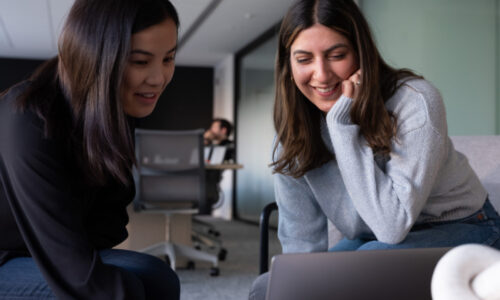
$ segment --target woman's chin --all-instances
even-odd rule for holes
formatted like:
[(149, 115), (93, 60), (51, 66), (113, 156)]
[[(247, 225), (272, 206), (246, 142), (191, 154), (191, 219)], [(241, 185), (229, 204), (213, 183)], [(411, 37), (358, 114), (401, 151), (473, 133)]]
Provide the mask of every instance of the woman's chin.
[(331, 100), (327, 101), (329, 102), (323, 103), (319, 106), (317, 106), (319, 110), (323, 112), (325, 114), (327, 114), (335, 104), (336, 103), (338, 99), (334, 99), (336, 100)]
[(143, 118), (149, 116), (153, 111), (153, 109), (143, 109), (141, 110), (125, 111), (125, 114), (130, 117), (137, 118)]

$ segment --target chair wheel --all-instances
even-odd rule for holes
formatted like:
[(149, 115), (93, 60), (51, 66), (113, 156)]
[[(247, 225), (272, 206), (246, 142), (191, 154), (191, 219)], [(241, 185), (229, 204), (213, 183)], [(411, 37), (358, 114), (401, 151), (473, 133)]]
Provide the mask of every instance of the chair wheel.
[(210, 276), (214, 276), (212, 277), (218, 276), (220, 272), (219, 270), (220, 269), (216, 267), (212, 267), (210, 270)]
[(219, 232), (215, 230), (209, 229), (208, 232), (210, 234), (216, 236), (214, 237), (219, 237), (220, 235), (220, 233)]
[(218, 255), (218, 259), (221, 261), (224, 261), (226, 258), (227, 254), (227, 250), (223, 248), (219, 251)]
[(195, 268), (195, 262), (190, 260), (190, 261), (187, 262), (187, 264), (186, 268), (189, 270), (194, 270)]
[(165, 255), (164, 258), (165, 262), (169, 265), (167, 266), (171, 266), (171, 261), (169, 256), (167, 255)]

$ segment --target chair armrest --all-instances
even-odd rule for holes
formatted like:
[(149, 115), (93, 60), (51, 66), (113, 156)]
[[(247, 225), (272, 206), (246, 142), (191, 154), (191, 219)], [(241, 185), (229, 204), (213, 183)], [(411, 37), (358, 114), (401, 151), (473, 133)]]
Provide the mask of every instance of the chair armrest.
[(262, 274), (268, 271), (269, 249), (269, 222), (270, 216), (273, 211), (279, 209), (275, 201), (266, 205), (263, 210), (260, 217), (260, 255), (259, 274)]

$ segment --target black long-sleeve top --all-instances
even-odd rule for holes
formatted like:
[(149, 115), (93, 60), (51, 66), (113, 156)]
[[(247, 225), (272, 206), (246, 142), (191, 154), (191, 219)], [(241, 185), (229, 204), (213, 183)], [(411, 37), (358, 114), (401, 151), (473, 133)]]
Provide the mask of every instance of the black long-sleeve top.
[(127, 188), (117, 183), (99, 187), (86, 185), (77, 171), (74, 154), (68, 146), (69, 136), (53, 138), (44, 136), (44, 123), (35, 113), (28, 109), (22, 112), (14, 108), (17, 96), (26, 88), (27, 84), (23, 84), (13, 89), (0, 100), (0, 266), (12, 257), (32, 256), (52, 290), (59, 299), (144, 299), (142, 285), (119, 268), (109, 265), (103, 264), (98, 254), (98, 250), (115, 246), (127, 237), (126, 225), (128, 221), (126, 207), (131, 201), (135, 192), (133, 187)]

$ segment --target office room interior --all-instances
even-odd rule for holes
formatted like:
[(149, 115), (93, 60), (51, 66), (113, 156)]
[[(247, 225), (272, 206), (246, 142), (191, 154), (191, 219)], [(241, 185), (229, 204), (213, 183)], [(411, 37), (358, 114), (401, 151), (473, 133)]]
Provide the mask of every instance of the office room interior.
[[(206, 262), (195, 262), (194, 266), (180, 260), (177, 270), (181, 281), (181, 299), (247, 299), (250, 286), (259, 273), (259, 219), (263, 208), (274, 201), (273, 176), (269, 167), (275, 130), (273, 125), (274, 73), (277, 39), (280, 22), (293, 0), (171, 0), (180, 15), (180, 23), (175, 75), (162, 95), (154, 112), (149, 116), (138, 121), (138, 128), (154, 130), (181, 130), (208, 129), (213, 118), (225, 118), (234, 124), (234, 131), (230, 137), (235, 146), (235, 163), (241, 165), (240, 169), (223, 171), (220, 183), (220, 204), (201, 219), (213, 225), (220, 233), (219, 238), (228, 254), (218, 264), (219, 276), (209, 276), (211, 264)], [(422, 75), (439, 89), (444, 99), (449, 136), (498, 136), (500, 132), (500, 0), (358, 0), (357, 3), (369, 22), (381, 54), (391, 66), (409, 68)], [(65, 17), (73, 0), (0, 0), (0, 92), (28, 77), (37, 66), (57, 54), (57, 40)], [(166, 239), (175, 239), (182, 232), (181, 243), (193, 244), (190, 234), (191, 222), (183, 220), (176, 225), (174, 233), (168, 228), (167, 215), (138, 213), (130, 208), (131, 223), (128, 227), (131, 236), (118, 247), (139, 250)], [(270, 256), (280, 253), (281, 249), (276, 236), (277, 217), (274, 213), (271, 218), (270, 243)]]

